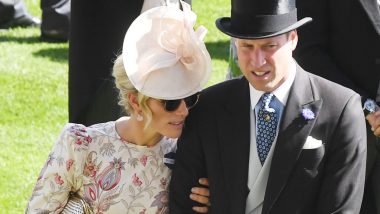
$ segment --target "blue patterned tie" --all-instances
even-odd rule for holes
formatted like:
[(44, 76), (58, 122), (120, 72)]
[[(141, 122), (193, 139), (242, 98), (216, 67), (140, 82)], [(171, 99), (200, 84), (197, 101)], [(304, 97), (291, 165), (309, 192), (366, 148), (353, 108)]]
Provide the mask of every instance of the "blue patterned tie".
[(257, 130), (256, 134), (257, 148), (258, 154), (262, 165), (263, 165), (268, 154), (270, 150), (272, 144), (276, 136), (277, 123), (278, 119), (278, 112), (275, 111), (275, 109), (270, 107), (270, 103), (274, 100), (272, 98), (275, 96), (271, 93), (264, 93), (261, 98), (261, 102), (257, 116)]

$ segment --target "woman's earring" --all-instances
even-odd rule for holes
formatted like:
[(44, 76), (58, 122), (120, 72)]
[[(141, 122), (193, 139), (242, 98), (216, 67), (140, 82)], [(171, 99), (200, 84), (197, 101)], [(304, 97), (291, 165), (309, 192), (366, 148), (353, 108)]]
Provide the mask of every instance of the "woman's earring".
[(138, 113), (136, 117), (137, 121), (141, 122), (142, 120), (143, 122), (143, 116), (139, 114)]

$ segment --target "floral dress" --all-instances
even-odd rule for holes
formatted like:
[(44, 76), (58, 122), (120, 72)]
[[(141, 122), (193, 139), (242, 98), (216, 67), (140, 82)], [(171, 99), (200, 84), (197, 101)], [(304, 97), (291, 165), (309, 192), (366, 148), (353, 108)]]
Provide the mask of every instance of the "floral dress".
[[(118, 135), (115, 128), (115, 122), (108, 122), (87, 127), (76, 124), (67, 124), (61, 133), (38, 178), (27, 208), (25, 213), (60, 213), (67, 201), (70, 192), (76, 192), (88, 202), (95, 213), (120, 213), (149, 214), (168, 213), (168, 186), (170, 179), (171, 171), (164, 163), (164, 153), (172, 153), (176, 148), (176, 140), (164, 137), (159, 143), (151, 147), (135, 145), (127, 142)], [(166, 158), (170, 163), (170, 158)]]

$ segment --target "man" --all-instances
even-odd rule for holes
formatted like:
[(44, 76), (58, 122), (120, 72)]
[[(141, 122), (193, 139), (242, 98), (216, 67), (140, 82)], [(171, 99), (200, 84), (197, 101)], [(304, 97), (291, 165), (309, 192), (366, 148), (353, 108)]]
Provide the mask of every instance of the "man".
[(41, 21), (37, 18), (29, 14), (23, 0), (16, 0), (18, 1), (10, 0), (0, 0), (0, 29), (5, 29), (13, 27), (33, 27), (41, 25)]
[(48, 42), (67, 42), (69, 38), (70, 20), (70, 12), (71, 0), (41, 0), (40, 8), (42, 12), (41, 35), (41, 40)]
[(129, 26), (132, 22), (140, 13), (144, 0), (132, 1), (119, 0), (110, 2), (104, 1), (81, 0), (71, 2), (71, 15), (69, 61), (69, 121), (86, 125), (90, 125), (117, 119), (124, 114), (122, 109), (117, 103), (118, 94), (114, 87), (111, 71), (113, 61), (121, 51), (124, 35)]
[[(313, 22), (299, 30), (300, 40), (298, 47), (295, 53), (295, 58), (303, 68), (313, 73), (352, 89), (361, 95), (366, 113), (373, 110), (365, 108), (376, 105), (373, 101), (380, 102), (380, 8), (379, 1), (375, 0), (353, 0), (349, 1), (341, 0), (297, 0), (298, 13), (300, 17), (313, 16)], [(375, 114), (368, 114), (367, 132), (367, 172), (366, 185), (362, 209), (360, 213), (376, 214), (380, 214), (380, 143), (374, 133), (379, 136), (380, 132), (376, 132), (377, 123), (375, 118)], [(371, 126), (375, 127), (371, 131)]]
[(70, 11), (70, 0), (41, 0), (40, 6), (42, 13), (42, 21), (39, 19), (29, 14), (23, 0), (0, 0), (0, 29), (4, 29), (14, 27), (36, 27), (40, 26), (41, 30), (41, 40), (48, 42), (67, 42), (69, 33)]
[(254, 214), (290, 214), (359, 213), (364, 189), (366, 149), (365, 119), (361, 110), (360, 96), (351, 90), (306, 72), (293, 60), (292, 55), (299, 39), (295, 29), (312, 20), (308, 18), (297, 21), (295, 1), (251, 0), (232, 0), (231, 18), (227, 17), (216, 20), (217, 27), (226, 34), (236, 38), (239, 65), (245, 77), (220, 83), (203, 91), (198, 104), (192, 111), (187, 119), (183, 133), (179, 140), (175, 166), (170, 186), (169, 201), (171, 213), (192, 213), (189, 189), (197, 184), (198, 177), (208, 177), (210, 182), (211, 202), (211, 213), (224, 214), (237, 214), (241, 213)]
[[(141, 12), (153, 6), (157, 6), (166, 2), (173, 2), (173, 0), (167, 0), (163, 1), (159, 0), (140, 0), (134, 1), (118, 0), (110, 2), (104, 1), (81, 0), (71, 2), (71, 15), (69, 61), (69, 122), (78, 123), (88, 125), (115, 120), (125, 114), (117, 102), (118, 94), (114, 88), (113, 79), (111, 72), (113, 61), (121, 50), (123, 40), (126, 30), (132, 22)], [(192, 2), (188, 0), (184, 2)]]

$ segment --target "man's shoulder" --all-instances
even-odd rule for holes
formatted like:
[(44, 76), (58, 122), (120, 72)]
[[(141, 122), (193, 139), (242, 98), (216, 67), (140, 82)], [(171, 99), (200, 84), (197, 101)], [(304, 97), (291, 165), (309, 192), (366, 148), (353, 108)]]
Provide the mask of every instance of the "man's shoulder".
[(224, 81), (208, 87), (202, 91), (196, 109), (211, 109), (218, 108), (222, 106), (228, 105), (231, 103), (239, 103), (247, 97), (249, 98), (249, 90), (248, 81), (244, 77), (240, 77), (240, 78), (229, 80)]
[[(310, 73), (311, 72), (306, 72), (309, 76), (312, 83), (313, 84), (314, 82), (315, 86), (317, 86), (322, 90), (326, 90), (332, 92), (334, 93), (332, 94), (342, 93), (347, 94), (351, 94), (351, 95), (356, 93), (351, 89), (337, 83), (333, 82), (329, 80), (314, 74)], [(332, 91), (333, 89), (334, 91), (334, 92)]]
[(233, 92), (238, 89), (242, 89), (246, 87), (248, 87), (248, 81), (244, 78), (246, 77), (241, 76), (241, 77), (236, 78), (217, 83), (217, 84), (210, 86), (207, 88), (203, 90), (202, 94), (204, 94), (208, 96), (213, 95), (211, 96), (218, 94), (229, 94)]
[(346, 96), (350, 97), (358, 93), (356, 93), (356, 92), (351, 89), (329, 80), (309, 72), (305, 73), (309, 76), (312, 86), (312, 87), (316, 88), (320, 91), (332, 96), (342, 96), (346, 97)]

